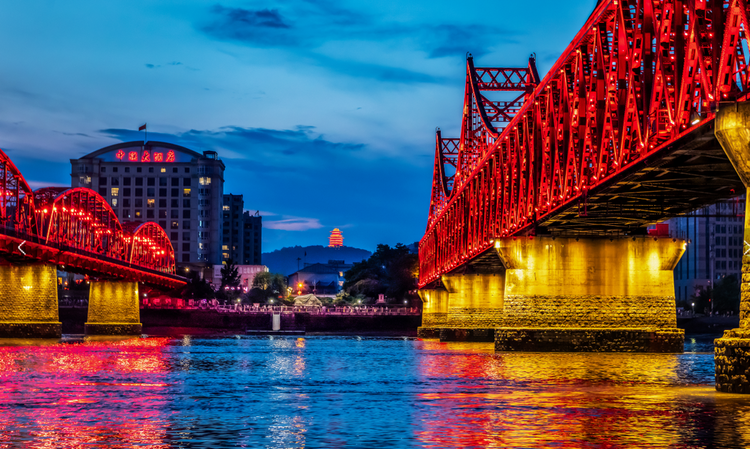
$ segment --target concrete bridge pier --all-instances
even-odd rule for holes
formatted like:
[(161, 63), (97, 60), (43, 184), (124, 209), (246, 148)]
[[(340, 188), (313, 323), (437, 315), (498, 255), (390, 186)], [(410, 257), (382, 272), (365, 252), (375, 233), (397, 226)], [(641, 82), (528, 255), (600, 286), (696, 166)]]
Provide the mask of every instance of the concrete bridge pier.
[(642, 236), (622, 238), (577, 238), (545, 237), (531, 238), (504, 238), (495, 241), (495, 248), (505, 268), (504, 316), (502, 325), (495, 329), (495, 351), (548, 351), (669, 352), (683, 352), (684, 332), (676, 327), (675, 298), (673, 270), (686, 248), (683, 240)]
[(6, 264), (0, 266), (0, 338), (60, 338), (62, 326), (59, 319), (56, 266), (40, 264), (30, 265), (14, 265)]
[(143, 329), (140, 320), (138, 282), (114, 281), (91, 281), (89, 298), (88, 317), (85, 327), (85, 334), (90, 335), (140, 335)]
[(717, 138), (746, 188), (746, 209), (745, 213), (740, 306), (740, 328), (725, 331), (723, 337), (714, 341), (715, 361), (715, 385), (717, 391), (750, 394), (750, 200), (750, 188), (750, 103), (744, 103), (721, 103), (715, 119), (715, 134)]

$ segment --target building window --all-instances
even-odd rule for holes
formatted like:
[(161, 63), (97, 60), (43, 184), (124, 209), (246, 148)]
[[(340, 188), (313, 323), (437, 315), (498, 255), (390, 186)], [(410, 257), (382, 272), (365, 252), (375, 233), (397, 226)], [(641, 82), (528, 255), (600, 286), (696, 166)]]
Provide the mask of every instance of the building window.
[(167, 178), (165, 177), (160, 177), (159, 180), (159, 185), (160, 187), (164, 187), (168, 185)]
[(171, 209), (170, 212), (170, 218), (175, 219), (175, 218), (179, 218), (179, 210), (173, 209)]
[(172, 189), (171, 190), (171, 196), (174, 197), (178, 197), (179, 195), (179, 189), (174, 188)]
[(155, 179), (157, 178), (149, 177), (147, 179), (147, 186), (155, 186)]
[(200, 221), (199, 222), (199, 227), (203, 228), (207, 228), (210, 227), (210, 220), (202, 220)]
[(115, 177), (112, 177), (111, 181), (111, 185), (114, 186), (119, 186), (119, 178)]
[(132, 196), (131, 195), (131, 189), (129, 188), (124, 188), (123, 191), (123, 196), (128, 197)]
[(160, 210), (159, 211), (159, 218), (167, 218), (167, 211), (162, 209)]
[(116, 198), (112, 198), (111, 201), (112, 207), (117, 207), (118, 203), (118, 199)]
[(179, 228), (179, 224), (178, 221), (172, 221), (171, 223), (171, 227), (172, 229), (176, 229)]
[(112, 171), (113, 173), (117, 173), (118, 171), (118, 167), (113, 167)]
[(190, 243), (183, 243), (182, 246), (183, 251), (190, 251)]
[(107, 193), (107, 188), (105, 187), (100, 187), (99, 189), (99, 193), (102, 197), (106, 197)]
[(131, 203), (129, 198), (125, 198), (123, 201), (123, 207), (130, 207)]
[(122, 213), (122, 218), (127, 219), (131, 219), (131, 211), (128, 209), (124, 209)]
[(162, 220), (161, 220), (158, 222), (160, 227), (162, 227), (162, 229), (166, 229), (166, 221)]
[(190, 169), (189, 167), (185, 167), (184, 172), (186, 173), (190, 173)]
[(141, 173), (142, 171), (142, 167), (137, 167), (136, 170), (137, 173)]
[(224, 205), (223, 208), (224, 211), (228, 211), (230, 210), (230, 206), (226, 205)]
[(164, 197), (168, 196), (167, 195), (167, 189), (165, 188), (160, 188), (159, 191), (159, 196)]
[(154, 210), (152, 209), (147, 209), (146, 214), (147, 212), (147, 214), (146, 218), (151, 219), (155, 218), (154, 217)]
[(143, 179), (142, 177), (139, 177), (135, 178), (135, 185), (138, 186), (142, 186), (143, 184)]
[(141, 198), (136, 198), (135, 201), (135, 207), (138, 208), (143, 207), (143, 199)]
[(179, 200), (177, 199), (171, 199), (171, 207), (176, 208), (180, 207), (179, 206)]
[(160, 199), (159, 202), (159, 207), (162, 208), (166, 208), (167, 206), (167, 200), (165, 199)]
[(190, 208), (191, 206), (191, 204), (190, 199), (184, 199), (183, 202), (183, 207), (186, 208)]
[(114, 187), (110, 189), (111, 191), (111, 195), (112, 197), (116, 197), (119, 196), (119, 188)]
[(188, 241), (190, 240), (190, 233), (188, 232), (183, 232), (183, 240)]
[[(175, 178), (171, 178), (171, 186), (175, 187), (179, 186), (179, 178), (173, 177)], [(175, 169), (176, 171), (176, 168)]]
[(209, 177), (200, 177), (199, 180), (199, 184), (202, 185), (210, 185), (211, 183), (211, 178)]
[(150, 208), (154, 208), (155, 206), (155, 199), (150, 198), (148, 199), (147, 200), (147, 207)]
[(130, 186), (131, 184), (131, 179), (130, 177), (127, 177), (123, 178), (123, 185), (126, 186)]
[(135, 196), (138, 197), (142, 197), (143, 195), (143, 189), (141, 188), (135, 188)]
[(106, 186), (107, 184), (107, 177), (101, 177), (99, 180), (100, 187), (101, 186)]
[(106, 167), (102, 166), (101, 168), (101, 172), (104, 173), (106, 172)]
[(151, 187), (152, 188), (147, 188), (147, 196), (155, 196), (155, 188)]
[(190, 255), (188, 254), (183, 254), (182, 257), (182, 262), (190, 262)]
[(179, 233), (177, 232), (171, 232), (170, 236), (170, 240), (174, 241), (178, 240)]
[(185, 178), (183, 178), (183, 186), (191, 186), (191, 178), (187, 177)]
[(187, 197), (186, 198), (191, 196), (191, 189), (187, 188), (185, 189), (183, 189), (183, 197)]
[(149, 167), (149, 168), (148, 172), (150, 173), (154, 173), (154, 167)]
[(183, 218), (191, 218), (191, 215), (190, 210), (183, 210)]
[(125, 173), (130, 173), (130, 167), (125, 167), (124, 169)]
[(190, 229), (190, 221), (183, 221), (183, 228), (186, 229)]
[(228, 245), (222, 245), (222, 250), (228, 251), (229, 248)]
[(142, 216), (142, 212), (140, 210), (136, 210), (135, 213), (135, 218), (141, 218)]
[(162, 167), (160, 170), (161, 173), (166, 173), (166, 168)]

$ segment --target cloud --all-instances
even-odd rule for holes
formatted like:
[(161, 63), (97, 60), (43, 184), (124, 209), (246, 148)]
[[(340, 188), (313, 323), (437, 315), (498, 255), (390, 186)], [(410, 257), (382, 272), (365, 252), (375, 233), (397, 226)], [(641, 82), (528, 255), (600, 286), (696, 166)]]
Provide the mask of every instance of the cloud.
[(284, 218), (280, 220), (270, 221), (264, 221), (263, 226), (264, 228), (287, 231), (305, 231), (322, 228), (323, 226), (318, 219), (311, 218), (291, 217), (284, 216)]
[(27, 180), (28, 183), (32, 190), (36, 190), (41, 188), (50, 187), (70, 187), (69, 184), (49, 182), (50, 181), (41, 181)]
[(277, 9), (269, 9), (251, 10), (240, 8), (233, 8), (215, 5), (211, 10), (213, 20), (201, 27), (202, 31), (218, 39), (238, 41), (266, 47), (297, 45), (295, 34), (283, 32), (290, 27)]

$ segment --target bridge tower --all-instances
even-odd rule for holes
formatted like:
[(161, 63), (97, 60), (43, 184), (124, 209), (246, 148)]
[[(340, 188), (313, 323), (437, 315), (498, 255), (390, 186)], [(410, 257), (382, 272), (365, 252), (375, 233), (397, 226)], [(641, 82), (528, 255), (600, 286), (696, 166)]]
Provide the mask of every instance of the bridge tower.
[(741, 273), (740, 328), (725, 331), (723, 337), (714, 341), (715, 359), (715, 374), (716, 390), (734, 393), (750, 393), (750, 200), (749, 190), (750, 184), (750, 102), (725, 102), (720, 104), (715, 120), (715, 134), (746, 188), (746, 207), (744, 222), (744, 241)]
[(88, 316), (84, 331), (88, 335), (140, 335), (142, 330), (140, 319), (138, 282), (116, 281), (91, 281), (90, 286)]

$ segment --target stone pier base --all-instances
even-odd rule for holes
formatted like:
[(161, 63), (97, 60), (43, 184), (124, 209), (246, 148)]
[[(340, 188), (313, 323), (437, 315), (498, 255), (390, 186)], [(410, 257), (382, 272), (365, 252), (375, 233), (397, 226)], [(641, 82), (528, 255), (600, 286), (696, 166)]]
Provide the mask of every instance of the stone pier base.
[(40, 322), (36, 323), (32, 322), (13, 323), (7, 322), (0, 322), (0, 338), (60, 338), (62, 334), (62, 326), (60, 322), (53, 323), (47, 322)]
[(106, 323), (108, 324), (98, 323), (94, 324), (90, 323), (85, 323), (85, 335), (104, 335), (108, 336), (129, 335), (142, 335), (142, 324), (120, 323)]
[(495, 330), (495, 350), (499, 352), (506, 351), (551, 352), (638, 352), (661, 353), (682, 353), (684, 344), (684, 330), (676, 328), (672, 329), (589, 328), (500, 328)]
[(742, 329), (725, 330), (723, 338), (714, 340), (715, 380), (716, 390), (722, 392), (750, 394), (750, 331)]
[(88, 314), (88, 319), (85, 325), (85, 334), (90, 335), (140, 335), (142, 330), (140, 319), (140, 312), (138, 304), (138, 286), (137, 282), (111, 281), (92, 281), (90, 287)]
[(439, 338), (441, 342), (494, 342), (494, 329), (490, 328), (441, 328), (439, 334)]

